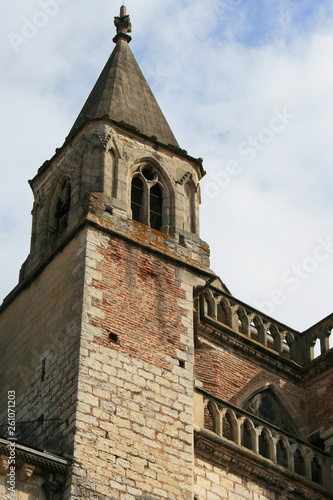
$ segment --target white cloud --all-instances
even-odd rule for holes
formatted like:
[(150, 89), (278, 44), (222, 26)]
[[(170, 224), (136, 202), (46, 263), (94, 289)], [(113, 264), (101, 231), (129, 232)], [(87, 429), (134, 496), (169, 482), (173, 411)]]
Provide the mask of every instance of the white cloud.
[[(137, 2), (128, 0), (127, 5), (134, 26), (131, 47), (181, 145), (193, 156), (203, 156), (208, 174), (202, 183), (203, 195), (214, 174), (224, 171), (229, 161), (237, 162), (241, 170), (202, 210), (201, 220), (202, 236), (211, 246), (212, 268), (238, 298), (253, 305), (268, 298), (275, 288), (282, 289), (285, 299), (283, 305), (275, 305), (273, 316), (299, 329), (304, 329), (331, 312), (333, 256), (324, 261), (294, 291), (281, 277), (295, 265), (299, 265), (312, 254), (318, 239), (331, 236), (333, 171), (331, 167), (333, 148), (331, 137), (333, 90), (333, 34), (331, 13), (326, 2), (321, 1), (310, 25), (305, 13), (303, 27), (293, 1), (285, 0), (268, 15), (270, 3), (257, 1), (257, 12), (250, 12), (251, 3), (216, 0), (195, 0), (191, 2), (144, 0)], [(113, 16), (118, 14), (120, 3), (103, 0), (97, 4), (82, 0), (69, 0), (31, 40), (14, 51), (7, 36), (9, 32), (22, 33), (23, 19), (32, 20), (42, 3), (32, 0), (13, 2), (6, 1), (0, 6), (2, 42), (0, 46), (2, 82), (0, 96), (3, 116), (2, 127), (0, 221), (1, 282), (0, 294), (3, 298), (17, 282), (18, 270), (28, 254), (32, 201), (27, 182), (62, 143), (113, 47)], [(238, 151), (239, 145), (250, 138), (264, 137), (276, 110), (285, 109), (296, 117), (257, 152), (252, 162)], [(263, 25), (261, 42), (254, 38), (260, 7), (265, 8), (267, 24)]]

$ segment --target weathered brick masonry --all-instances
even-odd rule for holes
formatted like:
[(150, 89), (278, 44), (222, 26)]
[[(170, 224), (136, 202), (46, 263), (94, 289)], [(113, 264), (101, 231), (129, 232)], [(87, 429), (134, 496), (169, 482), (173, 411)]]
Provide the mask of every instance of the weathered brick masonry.
[(193, 437), (192, 432), (193, 371), (192, 300), (193, 277), (184, 268), (118, 238), (111, 238), (101, 231), (89, 230), (87, 251), (83, 322), (77, 416), (77, 429), (74, 454), (77, 466), (77, 488), (72, 492), (82, 499), (93, 492), (108, 496), (112, 490), (112, 498), (136, 498), (144, 493), (151, 493), (156, 498), (192, 498)]
[[(197, 379), (203, 382), (203, 386), (207, 391), (216, 396), (237, 406), (242, 407), (243, 402), (260, 387), (265, 387), (265, 385), (272, 384), (280, 391), (280, 395), (283, 399), (293, 411), (293, 418), (298, 422), (302, 422), (304, 426), (307, 421), (306, 405), (305, 404), (306, 390), (292, 380), (280, 376), (276, 373), (262, 367), (256, 362), (252, 362), (224, 349), (219, 349), (205, 354), (197, 354), (195, 366), (195, 375)], [(306, 432), (305, 427), (301, 431)]]

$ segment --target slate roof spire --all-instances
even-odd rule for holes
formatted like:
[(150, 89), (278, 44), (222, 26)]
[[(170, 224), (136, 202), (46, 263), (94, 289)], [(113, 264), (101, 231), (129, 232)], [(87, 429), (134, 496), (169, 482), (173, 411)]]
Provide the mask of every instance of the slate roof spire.
[(129, 33), (132, 27), (125, 5), (120, 8), (120, 16), (113, 18), (117, 33), (113, 40), (116, 45), (102, 72), (75, 122), (70, 134), (82, 127), (88, 118), (98, 118), (106, 116), (120, 123), (126, 124), (136, 128), (143, 134), (149, 137), (156, 137), (158, 141), (164, 144), (179, 147), (178, 143), (137, 63), (129, 46), (131, 39)]

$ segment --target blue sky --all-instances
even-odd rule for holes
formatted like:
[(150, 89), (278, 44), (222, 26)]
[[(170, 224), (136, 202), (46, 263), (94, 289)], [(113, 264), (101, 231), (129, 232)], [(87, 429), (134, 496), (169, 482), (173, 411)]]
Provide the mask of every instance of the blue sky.
[[(286, 0), (195, 0), (187, 1), (127, 0), (133, 27), (131, 48), (181, 146), (194, 156), (203, 157), (207, 175), (202, 182), (201, 235), (211, 246), (212, 269), (220, 276), (236, 297), (256, 307), (269, 306), (272, 316), (300, 330), (307, 328), (331, 312), (333, 258), (328, 249), (325, 259), (318, 261), (314, 256), (319, 244), (323, 256), (332, 233), (333, 150), (332, 132), (333, 100), (333, 8), (330, 1)], [(27, 181), (63, 142), (113, 48), (113, 17), (118, 14), (121, 2), (102, 0), (93, 3), (86, 0), (4, 0), (0, 7), (1, 132), (2, 140), (1, 158), (2, 174), (0, 205), (0, 297), (4, 297), (17, 283), (19, 269), (29, 251), (32, 197)], [(34, 31), (23, 43), (13, 44), (13, 35), (22, 37), (30, 22)], [(277, 289), (281, 291), (284, 300), (274, 305), (271, 299)], [(45, 26), (35, 27), (37, 20)]]

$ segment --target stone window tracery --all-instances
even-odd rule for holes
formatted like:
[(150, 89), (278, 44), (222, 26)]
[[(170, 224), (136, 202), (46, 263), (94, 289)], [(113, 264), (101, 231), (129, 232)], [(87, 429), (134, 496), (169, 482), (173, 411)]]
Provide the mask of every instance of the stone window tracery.
[(281, 405), (277, 399), (269, 389), (266, 389), (252, 396), (244, 405), (245, 410), (278, 427), (291, 434), (295, 434), (295, 431), (289, 418), (281, 406)]
[(142, 165), (134, 174), (132, 178), (131, 189), (131, 203), (132, 219), (142, 223), (156, 230), (161, 231), (163, 224), (163, 202), (164, 198), (163, 193), (163, 185), (161, 177), (157, 169), (150, 165)]

